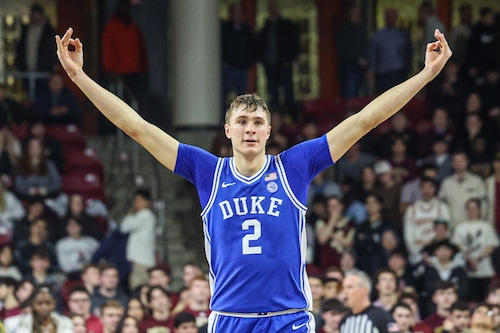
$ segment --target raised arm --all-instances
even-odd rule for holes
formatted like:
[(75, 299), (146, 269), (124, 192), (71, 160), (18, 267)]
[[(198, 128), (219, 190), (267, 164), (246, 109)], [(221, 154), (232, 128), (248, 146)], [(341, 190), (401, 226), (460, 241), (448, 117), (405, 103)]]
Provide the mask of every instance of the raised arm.
[(359, 112), (346, 119), (327, 133), (327, 137), (330, 153), (333, 161), (338, 161), (351, 146), (371, 130), (389, 118), (398, 111), (406, 104), (428, 83), (439, 74), (452, 54), (444, 35), (437, 28), (434, 35), (438, 41), (427, 45), (424, 69), (404, 82), (392, 88), (381, 95), (374, 100)]
[[(141, 116), (118, 97), (102, 87), (89, 77), (86, 74), (83, 70), (83, 45), (78, 38), (72, 39), (73, 28), (69, 28), (62, 38), (56, 34), (57, 53), (59, 60), (69, 77), (90, 100), (104, 116), (149, 151), (153, 156), (170, 170), (174, 169), (177, 157), (179, 142), (156, 126), (144, 120)], [(74, 52), (67, 49), (71, 45), (75, 47)]]

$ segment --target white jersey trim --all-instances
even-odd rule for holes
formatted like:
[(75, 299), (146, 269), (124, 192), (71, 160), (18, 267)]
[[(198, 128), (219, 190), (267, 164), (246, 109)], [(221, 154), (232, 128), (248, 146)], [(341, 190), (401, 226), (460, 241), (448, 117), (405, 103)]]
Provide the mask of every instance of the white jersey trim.
[(205, 207), (201, 213), (202, 218), (209, 211), (213, 204), (215, 200), (217, 193), (224, 162), (224, 158), (219, 158), (215, 169), (214, 174), (213, 182), (210, 196), (208, 201)]
[(251, 184), (257, 181), (265, 172), (268, 168), (270, 163), (270, 155), (266, 155), (266, 161), (265, 163), (257, 173), (252, 176), (248, 177), (245, 176), (239, 173), (236, 168), (234, 158), (230, 158), (229, 166), (232, 173), (235, 178), (243, 183), (247, 184)]

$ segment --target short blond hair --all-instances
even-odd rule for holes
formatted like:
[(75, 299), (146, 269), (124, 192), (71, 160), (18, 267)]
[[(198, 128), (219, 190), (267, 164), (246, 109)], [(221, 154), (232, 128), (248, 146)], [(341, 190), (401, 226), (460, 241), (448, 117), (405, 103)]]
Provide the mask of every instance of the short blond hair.
[(245, 110), (250, 111), (248, 112), (253, 112), (259, 109), (259, 108), (266, 113), (266, 117), (270, 125), (271, 121), (271, 117), (270, 112), (267, 105), (259, 95), (252, 93), (247, 94), (239, 95), (233, 101), (226, 112), (225, 119), (225, 123), (229, 124), (232, 113), (243, 105), (245, 106)]

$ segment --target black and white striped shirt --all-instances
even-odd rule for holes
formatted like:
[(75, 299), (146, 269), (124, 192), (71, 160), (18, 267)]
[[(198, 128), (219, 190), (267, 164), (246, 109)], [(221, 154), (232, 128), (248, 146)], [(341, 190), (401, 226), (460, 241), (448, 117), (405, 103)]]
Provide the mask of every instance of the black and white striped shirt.
[(340, 326), (340, 333), (383, 333), (400, 332), (392, 317), (389, 313), (377, 307), (371, 305), (358, 314), (351, 313), (342, 319)]

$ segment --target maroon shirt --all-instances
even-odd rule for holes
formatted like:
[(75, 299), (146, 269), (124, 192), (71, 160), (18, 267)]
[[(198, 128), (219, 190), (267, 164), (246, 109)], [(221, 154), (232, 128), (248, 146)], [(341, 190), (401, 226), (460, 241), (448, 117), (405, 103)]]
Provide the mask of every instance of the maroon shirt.
[(89, 318), (86, 320), (86, 324), (88, 333), (102, 333), (103, 329), (103, 327), (100, 318), (91, 314)]
[(171, 316), (167, 320), (163, 321), (155, 319), (153, 316), (146, 316), (139, 324), (139, 333), (174, 333), (173, 319)]
[(443, 326), (443, 324), (446, 318), (444, 317), (442, 317), (435, 313), (426, 318), (423, 322), (428, 326), (432, 328), (433, 330), (437, 328), (438, 327)]

